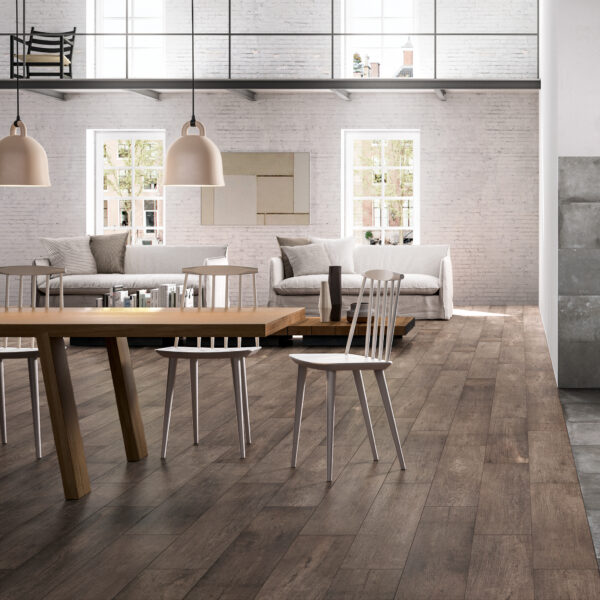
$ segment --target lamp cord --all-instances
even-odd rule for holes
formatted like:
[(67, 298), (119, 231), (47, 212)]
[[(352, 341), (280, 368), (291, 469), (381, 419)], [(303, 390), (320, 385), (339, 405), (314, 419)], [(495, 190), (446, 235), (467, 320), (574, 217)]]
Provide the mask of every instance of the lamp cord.
[[(15, 119), (14, 124), (17, 127), (20, 120), (20, 79), (19, 75), (18, 62), (17, 64), (17, 80), (16, 84), (17, 96), (17, 114)], [(16, 31), (15, 42), (15, 49), (17, 52), (17, 56), (13, 57), (13, 60), (17, 60), (18, 56), (18, 45), (19, 23), (19, 19), (18, 0), (15, 0), (15, 27)], [(23, 61), (24, 59), (24, 49), (23, 51)]]
[(191, 22), (192, 34), (191, 38), (192, 40), (192, 115), (190, 123), (191, 127), (195, 127), (196, 123), (195, 114), (195, 54), (194, 19), (194, 0), (191, 0), (191, 14), (192, 24)]

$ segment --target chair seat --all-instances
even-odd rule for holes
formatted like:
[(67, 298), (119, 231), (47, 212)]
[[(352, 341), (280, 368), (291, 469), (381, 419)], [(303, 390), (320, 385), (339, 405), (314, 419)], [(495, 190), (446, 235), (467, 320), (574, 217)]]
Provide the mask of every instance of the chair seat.
[(392, 362), (370, 358), (362, 355), (338, 353), (307, 353), (305, 354), (293, 354), (289, 356), (293, 361), (300, 365), (310, 368), (329, 371), (352, 370), (383, 370), (390, 366)]
[[(27, 54), (25, 57), (25, 62), (28, 64), (45, 64), (49, 65), (60, 64), (60, 54)], [(63, 55), (63, 65), (68, 66), (72, 63), (67, 57)], [(23, 60), (23, 57), (20, 53), (16, 58), (19, 62)]]
[(39, 355), (39, 348), (24, 348), (4, 347), (0, 347), (0, 360), (6, 359), (23, 358), (37, 358)]
[(159, 355), (169, 358), (196, 359), (240, 358), (250, 356), (257, 353), (262, 348), (258, 346), (252, 347), (206, 348), (208, 347), (177, 347), (174, 346), (157, 349), (156, 351)]

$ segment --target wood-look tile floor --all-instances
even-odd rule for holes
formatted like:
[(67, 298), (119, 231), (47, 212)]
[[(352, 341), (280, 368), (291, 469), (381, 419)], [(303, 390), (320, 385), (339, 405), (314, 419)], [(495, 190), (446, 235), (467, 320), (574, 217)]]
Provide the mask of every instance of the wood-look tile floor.
[(289, 469), (296, 374), (287, 349), (266, 348), (248, 363), (253, 441), (246, 460), (239, 460), (229, 363), (201, 362), (201, 443), (193, 447), (187, 365), (180, 365), (167, 462), (159, 461), (166, 365), (150, 348), (132, 351), (150, 455), (139, 463), (126, 463), (105, 351), (100, 348), (71, 348), (69, 354), (93, 492), (81, 501), (64, 502), (45, 401), (42, 407), (45, 458), (35, 461), (25, 365), (6, 363), (9, 444), (0, 449), (0, 599), (123, 599), (374, 599), (534, 599), (545, 600), (600, 598), (600, 580), (588, 524), (538, 310), (519, 306), (467, 308), (448, 322), (422, 322), (394, 349), (394, 365), (386, 372), (409, 469), (399, 470), (374, 378), (365, 377), (381, 460), (373, 464), (351, 375), (339, 375), (336, 415), (334, 484), (325, 483), (325, 384), (323, 375), (309, 374), (298, 469)]

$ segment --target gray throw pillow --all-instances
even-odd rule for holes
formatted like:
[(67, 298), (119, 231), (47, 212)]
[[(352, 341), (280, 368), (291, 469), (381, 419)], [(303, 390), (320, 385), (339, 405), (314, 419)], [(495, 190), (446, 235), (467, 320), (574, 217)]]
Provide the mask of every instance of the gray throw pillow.
[(311, 237), (310, 239), (312, 243), (319, 243), (324, 245), (332, 265), (338, 265), (342, 267), (342, 273), (354, 273), (354, 250), (355, 242), (353, 237), (334, 239)]
[(291, 247), (282, 246), (282, 250), (289, 259), (294, 275), (293, 277), (306, 275), (327, 274), (329, 270), (330, 262), (328, 255), (323, 244), (310, 244), (301, 246)]
[(85, 236), (68, 238), (40, 238), (47, 252), (52, 266), (65, 268), (65, 275), (80, 274), (93, 274), (97, 273), (96, 263), (90, 249), (90, 245), (89, 236)]
[[(291, 247), (307, 245), (311, 243), (310, 239), (304, 238), (288, 238), (284, 237), (276, 236), (278, 243), (280, 247)], [(285, 254), (282, 249), (281, 252), (284, 270), (284, 279), (290, 278), (294, 276), (290, 262)]]
[(124, 273), (124, 267), (126, 247), (129, 234), (128, 232), (115, 234), (91, 236), (90, 241), (90, 248), (96, 263), (98, 273)]

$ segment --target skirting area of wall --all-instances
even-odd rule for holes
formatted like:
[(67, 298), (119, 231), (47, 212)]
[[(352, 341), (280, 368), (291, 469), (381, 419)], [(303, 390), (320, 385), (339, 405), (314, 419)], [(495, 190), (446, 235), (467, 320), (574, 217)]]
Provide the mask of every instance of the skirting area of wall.
[[(168, 244), (230, 243), (230, 261), (258, 266), (260, 301), (267, 301), (267, 259), (278, 251), (274, 234), (296, 235), (339, 236), (341, 231), (341, 129), (419, 129), (421, 134), (421, 244), (443, 243), (452, 246), (456, 303), (482, 305), (536, 303), (538, 291), (538, 94), (534, 92), (449, 93), (447, 102), (440, 102), (433, 93), (390, 93), (354, 94), (351, 102), (345, 102), (328, 93), (259, 95), (257, 102), (249, 102), (234, 95), (198, 93), (196, 115), (204, 121), (209, 135), (223, 151), (248, 152), (311, 152), (311, 226), (202, 227), (199, 189), (170, 189), (166, 198), (166, 239)], [(86, 129), (165, 129), (168, 144), (177, 136), (190, 111), (189, 94), (164, 94), (161, 103), (133, 94), (114, 93), (102, 95), (79, 95), (62, 102), (25, 93), (20, 112), (31, 134), (44, 145), (48, 153), (53, 184), (50, 189), (0, 189), (0, 251), (3, 263), (26, 263), (42, 253), (39, 237), (79, 235), (86, 231)], [(14, 117), (14, 95), (3, 92), (0, 96), (0, 124), (7, 130)]]

